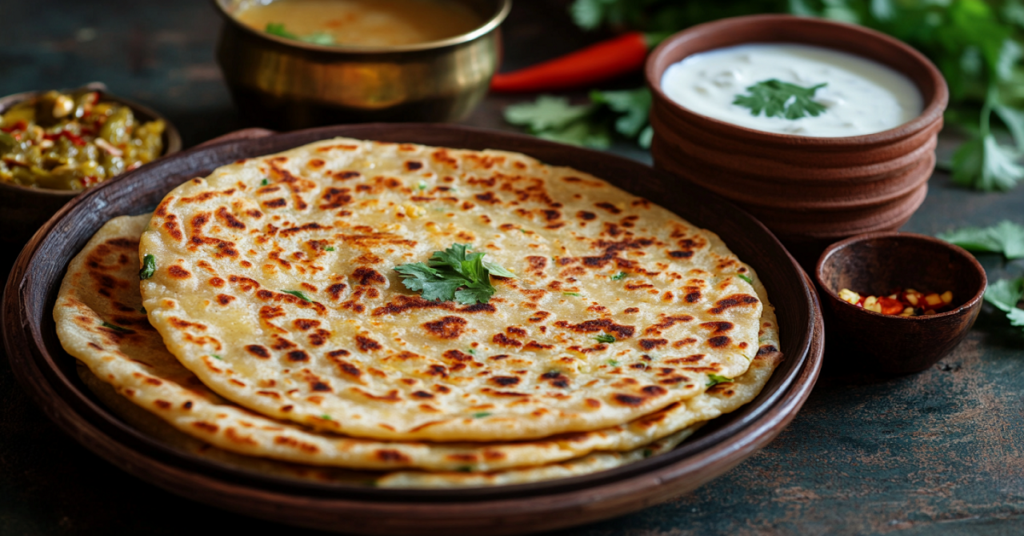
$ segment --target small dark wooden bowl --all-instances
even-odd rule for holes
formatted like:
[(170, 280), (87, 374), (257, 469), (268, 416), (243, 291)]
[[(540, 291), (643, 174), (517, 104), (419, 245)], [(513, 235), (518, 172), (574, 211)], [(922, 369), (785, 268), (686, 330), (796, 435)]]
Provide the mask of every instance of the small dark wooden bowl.
[[(781, 15), (759, 15), (725, 19), (692, 27), (665, 40), (648, 57), (645, 76), (653, 95), (651, 122), (655, 133), (651, 147), (655, 166), (716, 192), (751, 212), (786, 243), (829, 242), (859, 233), (898, 229), (923, 202), (927, 182), (935, 165), (934, 151), (949, 93), (942, 75), (923, 55), (896, 39), (862, 27), (819, 19)], [(857, 136), (824, 138), (771, 133), (742, 127), (697, 114), (669, 99), (660, 88), (663, 74), (669, 66), (699, 52), (748, 43), (785, 42), (813, 45), (848, 52), (882, 63), (911, 78), (922, 94), (924, 109), (916, 119), (887, 131)], [(813, 252), (812, 262), (821, 250)]]
[[(249, 515), (307, 527), (358, 534), (475, 535), (493, 536), (541, 531), (587, 523), (631, 512), (691, 491), (739, 464), (773, 439), (791, 421), (810, 393), (820, 370), (824, 340), (820, 305), (812, 283), (773, 235), (750, 214), (690, 183), (677, 186), (669, 175), (625, 158), (524, 136), (455, 126), (412, 124), (369, 124), (322, 128), (268, 136), (257, 130), (237, 134), (241, 138), (192, 149), (136, 170), (121, 179), (91, 189), (68, 204), (36, 234), (23, 251), (8, 280), (0, 313), (5, 347), (17, 380), (50, 418), (76, 440), (111, 463), (147, 481), (190, 499)], [(755, 400), (736, 411), (716, 419), (675, 450), (624, 467), (580, 477), (495, 488), (443, 490), (407, 490), (299, 481), (250, 472), (175, 450), (132, 427), (105, 409), (77, 378), (74, 359), (64, 352), (55, 333), (52, 309), (68, 262), (111, 216), (146, 213), (180, 183), (237, 160), (273, 153), (334, 136), (478, 149), (491, 148), (525, 153), (549, 164), (571, 166), (606, 179), (624, 189), (657, 202), (696, 224), (716, 232), (739, 257), (754, 266), (777, 310), (784, 360)]]
[[(0, 182), (0, 229), (4, 229), (0, 236), (0, 244), (19, 248), (54, 214), (69, 201), (86, 190), (76, 191), (35, 188)], [(180, 135), (175, 127), (164, 117), (150, 108), (107, 92), (106, 86), (100, 83), (93, 83), (82, 88), (100, 92), (102, 100), (113, 102), (130, 107), (138, 120), (145, 122), (161, 118), (167, 125), (163, 134), (164, 156), (179, 152), (182, 146)], [(0, 115), (16, 104), (35, 97), (45, 92), (40, 90), (20, 93), (0, 98)]]
[[(839, 242), (826, 249), (819, 259), (815, 273), (818, 284), (824, 290), (825, 300), (832, 316), (829, 320), (829, 333), (836, 336), (839, 346), (854, 349), (862, 372), (879, 372), (891, 374), (906, 374), (925, 370), (949, 353), (966, 335), (978, 316), (986, 286), (986, 272), (972, 255), (959, 247), (926, 235), (887, 232), (860, 235)], [(838, 292), (845, 287), (862, 295), (884, 296), (896, 287), (911, 288), (924, 292), (952, 291), (954, 308), (946, 312), (929, 316), (901, 317), (871, 312), (840, 299)]]

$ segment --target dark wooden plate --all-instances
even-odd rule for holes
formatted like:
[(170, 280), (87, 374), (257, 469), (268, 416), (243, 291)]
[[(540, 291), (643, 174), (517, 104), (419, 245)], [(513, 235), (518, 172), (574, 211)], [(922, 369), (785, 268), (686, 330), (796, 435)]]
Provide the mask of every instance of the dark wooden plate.
[[(364, 534), (505, 534), (545, 530), (590, 522), (627, 513), (691, 491), (730, 469), (773, 439), (791, 420), (807, 398), (820, 370), (824, 340), (819, 301), (810, 281), (774, 236), (756, 219), (708, 191), (641, 164), (620, 157), (523, 136), (455, 126), (412, 124), (372, 124), (332, 127), (215, 143), (166, 158), (86, 192), (57, 213), (24, 249), (7, 281), (0, 318), (6, 349), (17, 379), (51, 419), (86, 447), (130, 473), (180, 495), (245, 514), (308, 527)], [(756, 268), (777, 310), (785, 359), (762, 392), (750, 405), (714, 421), (674, 451), (617, 469), (580, 477), (531, 484), (480, 489), (436, 490), (399, 490), (317, 483), (266, 476), (205, 460), (168, 447), (131, 427), (105, 409), (77, 379), (74, 360), (59, 346), (51, 311), (68, 262), (108, 218), (151, 211), (167, 192), (182, 182), (239, 159), (272, 153), (333, 136), (477, 149), (493, 148), (525, 153), (550, 164), (570, 166), (597, 175), (633, 193), (651, 199), (691, 221), (720, 235), (738, 256)]]

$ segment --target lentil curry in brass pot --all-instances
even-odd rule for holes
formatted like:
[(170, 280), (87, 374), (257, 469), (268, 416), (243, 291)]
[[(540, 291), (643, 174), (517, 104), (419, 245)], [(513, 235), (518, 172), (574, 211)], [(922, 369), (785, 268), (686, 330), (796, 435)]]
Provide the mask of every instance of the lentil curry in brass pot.
[(511, 0), (275, 0), (271, 2), (248, 0), (215, 0), (215, 5), (226, 16), (216, 54), (237, 107), (250, 123), (277, 129), (291, 129), (347, 122), (388, 121), (451, 122), (465, 117), (483, 98), (499, 62), (499, 26), (510, 9)]

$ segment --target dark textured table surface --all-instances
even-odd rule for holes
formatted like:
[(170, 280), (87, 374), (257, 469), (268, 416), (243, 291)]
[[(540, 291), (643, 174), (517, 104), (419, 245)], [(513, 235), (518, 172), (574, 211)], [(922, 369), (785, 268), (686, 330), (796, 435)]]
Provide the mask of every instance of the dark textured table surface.
[[(558, 534), (656, 536), (683, 534), (1024, 534), (1024, 334), (987, 305), (970, 335), (953, 353), (931, 369), (916, 375), (885, 380), (856, 374), (856, 365), (839, 367), (841, 355), (826, 348), (826, 371), (798, 417), (773, 443), (724, 476), (685, 497), (627, 516)], [(143, 102), (165, 113), (181, 130), (187, 147), (240, 127), (213, 57), (213, 47), (220, 23), (208, 1), (122, 2), (111, 0), (76, 2), (1, 0), (0, 11), (0, 95), (33, 89), (77, 86), (93, 80), (105, 81), (113, 92)], [(284, 533), (298, 535), (310, 532), (234, 515), (170, 494), (121, 472), (68, 438), (35, 407), (15, 382), (6, 359), (0, 356), (0, 535), (144, 534), (151, 535)], [(955, 188), (945, 173), (938, 173), (931, 179), (929, 197), (903, 230), (932, 234), (966, 224), (987, 225), (1007, 218), (1024, 224), (1024, 185), (1006, 194), (983, 194)], [(574, 30), (565, 13), (566, 2), (518, 1), (505, 27), (506, 68), (527, 64), (573, 49), (597, 38)], [(503, 105), (523, 98), (491, 97), (464, 123), (508, 130), (499, 117)], [(1008, 263), (993, 255), (982, 255), (990, 279), (1024, 275), (1024, 260)], [(612, 150), (643, 160), (650, 156), (626, 144)], [(623, 87), (640, 83), (638, 79), (616, 82)]]

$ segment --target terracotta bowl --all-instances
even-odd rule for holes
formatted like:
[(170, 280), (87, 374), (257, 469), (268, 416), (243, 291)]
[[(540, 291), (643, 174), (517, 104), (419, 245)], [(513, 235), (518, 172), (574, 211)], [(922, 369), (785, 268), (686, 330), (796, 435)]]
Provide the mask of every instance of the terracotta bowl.
[[(861, 372), (899, 374), (918, 372), (929, 368), (960, 343), (974, 323), (980, 311), (987, 282), (984, 269), (971, 254), (961, 248), (938, 239), (919, 234), (886, 232), (860, 235), (839, 242), (826, 249), (818, 261), (815, 274), (827, 310), (830, 342), (837, 341), (836, 347), (848, 349), (858, 362), (856, 366)], [(885, 296), (896, 287), (911, 288), (924, 292), (952, 291), (954, 308), (950, 311), (928, 316), (905, 317), (886, 315), (869, 311), (840, 299), (839, 290), (846, 288), (864, 295)]]
[[(84, 191), (59, 190), (40, 188), (35, 188), (0, 182), (0, 227), (3, 231), (0, 235), (0, 244), (13, 245), (19, 249), (47, 220), (69, 201)], [(92, 83), (83, 88), (100, 92), (102, 100), (113, 102), (130, 107), (138, 120), (144, 122), (162, 118), (167, 125), (163, 134), (164, 156), (181, 151), (182, 142), (177, 129), (164, 117), (150, 108), (108, 93), (105, 85), (101, 83)], [(0, 98), (0, 114), (19, 103), (44, 93), (44, 91), (29, 91)]]
[[(936, 136), (942, 126), (942, 115), (949, 97), (944, 78), (928, 59), (901, 41), (862, 27), (823, 20), (782, 15), (760, 15), (726, 19), (693, 27), (666, 39), (648, 58), (645, 77), (654, 97), (650, 119), (655, 133), (651, 147), (655, 166), (723, 195), (755, 215), (789, 245), (813, 244), (816, 249), (810, 263), (827, 243), (856, 234), (897, 229), (911, 217), (926, 195), (927, 181), (934, 169)], [(924, 110), (917, 118), (896, 128), (873, 134), (846, 137), (818, 138), (757, 131), (700, 115), (670, 100), (659, 88), (663, 73), (670, 66), (695, 53), (742, 44), (763, 42), (789, 42), (832, 48), (875, 60), (905, 74), (915, 83), (923, 96)]]

